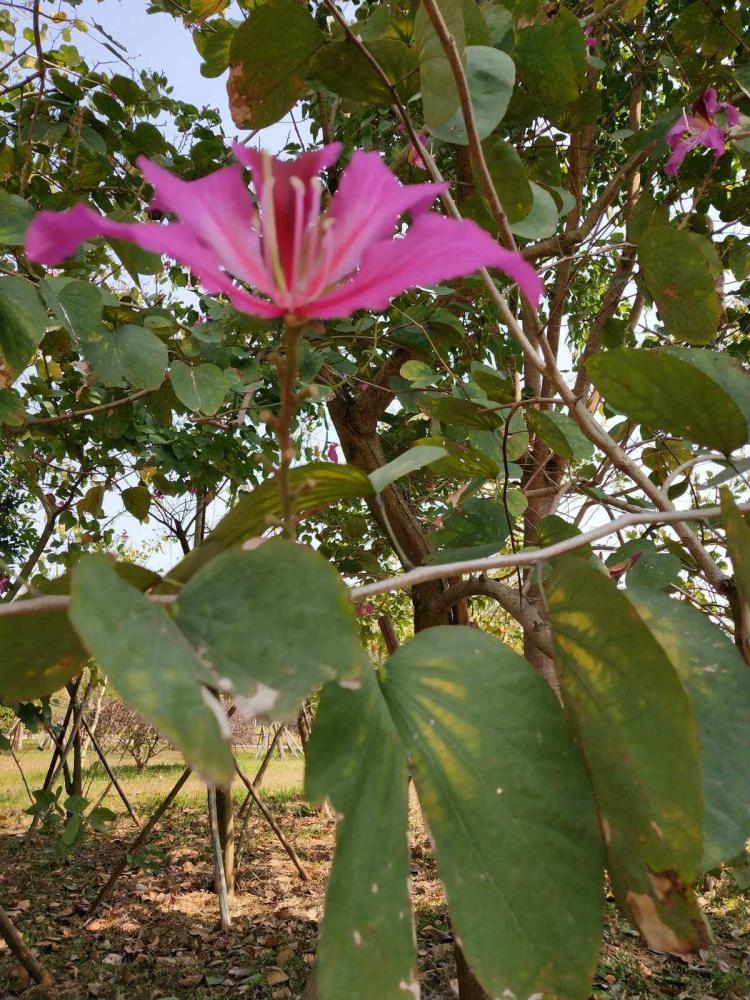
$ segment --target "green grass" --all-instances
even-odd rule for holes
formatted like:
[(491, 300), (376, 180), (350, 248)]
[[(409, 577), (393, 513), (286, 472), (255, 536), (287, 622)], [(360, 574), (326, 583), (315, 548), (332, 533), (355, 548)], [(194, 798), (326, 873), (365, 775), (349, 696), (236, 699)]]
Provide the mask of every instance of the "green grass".
[[(134, 764), (118, 760), (115, 754), (108, 758), (109, 763), (136, 810), (145, 813), (151, 812), (170, 790), (184, 770), (185, 764), (175, 752), (161, 754), (140, 772)], [(27, 821), (23, 811), (30, 806), (30, 800), (18, 770), (10, 754), (0, 754), (0, 811), (8, 820)], [(266, 772), (263, 785), (264, 794), (274, 797), (290, 798), (300, 793), (304, 767), (302, 758), (282, 759), (274, 757)], [(40, 752), (31, 740), (18, 758), (31, 792), (42, 787), (50, 757), (49, 751)], [(94, 753), (89, 752), (84, 767), (84, 794), (92, 803), (106, 790), (109, 779)], [(177, 803), (186, 806), (202, 802), (205, 797), (205, 786), (199, 777), (192, 775), (177, 797)], [(247, 777), (253, 779), (263, 755), (242, 749), (237, 755), (240, 768)], [(104, 801), (106, 806), (119, 813), (125, 809), (115, 789), (111, 787)], [(244, 785), (236, 778), (231, 791), (237, 804), (244, 800), (246, 793)]]

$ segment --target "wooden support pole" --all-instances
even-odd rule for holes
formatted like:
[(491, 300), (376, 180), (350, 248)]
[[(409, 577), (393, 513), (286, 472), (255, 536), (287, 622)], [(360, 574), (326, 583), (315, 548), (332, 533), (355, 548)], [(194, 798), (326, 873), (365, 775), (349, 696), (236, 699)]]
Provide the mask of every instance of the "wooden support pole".
[(127, 810), (137, 827), (141, 828), (141, 822), (135, 810), (111, 767), (108, 762), (105, 755), (92, 730), (84, 717), (83, 725), (88, 735), (92, 745), (100, 760), (109, 778), (120, 797)]
[[(278, 727), (275, 733), (272, 741), (268, 747), (260, 766), (252, 782), (254, 789), (259, 790), (262, 784), (269, 763), (275, 748), (276, 743), (280, 736), (282, 727)], [(243, 819), (246, 813), (250, 808), (253, 801), (249, 791), (239, 810), (237, 815), (238, 821)]]
[(133, 843), (128, 847), (122, 860), (115, 868), (90, 907), (86, 917), (87, 921), (91, 918), (102, 903), (107, 899), (120, 876), (128, 866), (130, 857), (142, 846), (160, 819), (170, 806), (192, 773), (192, 767), (188, 766), (155, 812), (149, 819)]
[(229, 907), (229, 898), (227, 882), (225, 875), (225, 862), (223, 848), (221, 841), (218, 819), (217, 796), (215, 788), (208, 787), (208, 810), (214, 866), (216, 891), (219, 899), (220, 915), (222, 930), (226, 932), (231, 928), (231, 915)]
[[(130, 857), (143, 845), (158, 822), (171, 805), (193, 772), (192, 766), (187, 766), (173, 787), (152, 816), (149, 819), (133, 843), (128, 847), (122, 860), (114, 870), (90, 907), (86, 917), (86, 922), (90, 919), (98, 908), (111, 893), (116, 882), (128, 866)], [(227, 714), (229, 719), (236, 711), (236, 706), (231, 706)]]
[(24, 968), (42, 988), (48, 991), (55, 985), (51, 976), (41, 965), (29, 949), (19, 932), (4, 909), (0, 906), (0, 934), (7, 944), (10, 950)]
[(300, 861), (293, 846), (286, 837), (274, 818), (259, 796), (250, 780), (244, 775), (235, 760), (235, 770), (247, 788), (248, 792), (289, 856), (303, 881), (308, 882), (309, 876)]

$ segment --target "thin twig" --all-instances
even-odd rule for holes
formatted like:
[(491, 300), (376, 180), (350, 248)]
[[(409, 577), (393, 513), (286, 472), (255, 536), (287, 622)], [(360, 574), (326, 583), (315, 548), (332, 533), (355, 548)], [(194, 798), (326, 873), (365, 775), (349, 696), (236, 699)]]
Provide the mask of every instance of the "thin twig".
[[(651, 524), (667, 524), (676, 527), (685, 522), (713, 520), (722, 517), (721, 507), (713, 506), (697, 509), (632, 512), (580, 535), (540, 549), (527, 548), (511, 554), (457, 562), (422, 566), (402, 574), (349, 590), (349, 600), (354, 603), (378, 594), (409, 588), (417, 584), (505, 567), (532, 565), (572, 551), (630, 527)], [(68, 595), (47, 595), (0, 605), (0, 618), (66, 610), (71, 602)], [(177, 599), (176, 595), (148, 595), (150, 600), (160, 604), (170, 604)], [(736, 505), (741, 512), (750, 512), (750, 503)]]
[(29, 427), (58, 424), (65, 421), (81, 419), (86, 416), (106, 411), (133, 402), (148, 394), (153, 390), (140, 390), (130, 395), (107, 403), (100, 404), (86, 409), (69, 411), (50, 417), (28, 420), (24, 426)]

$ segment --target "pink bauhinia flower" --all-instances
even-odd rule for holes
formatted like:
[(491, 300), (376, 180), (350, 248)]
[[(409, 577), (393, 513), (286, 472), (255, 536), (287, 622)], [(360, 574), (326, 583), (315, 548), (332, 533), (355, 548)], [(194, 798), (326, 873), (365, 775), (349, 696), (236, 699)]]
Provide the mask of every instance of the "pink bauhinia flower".
[[(81, 203), (61, 213), (43, 211), (36, 216), (28, 230), (26, 248), (29, 259), (52, 266), (74, 253), (81, 243), (96, 236), (130, 241), (149, 251), (170, 256), (191, 269), (209, 293), (225, 294), (238, 310), (262, 317), (342, 318), (359, 309), (383, 310), (395, 295), (415, 286), (427, 286), (474, 272), (482, 266), (496, 267), (515, 280), (530, 303), (537, 307), (543, 286), (533, 267), (518, 254), (502, 248), (485, 231), (469, 220), (456, 221), (428, 211), (431, 205), (449, 185), (429, 183), (402, 186), (376, 152), (355, 151), (328, 206), (324, 209), (320, 172), (336, 161), (342, 145), (335, 143), (288, 161), (237, 145), (234, 153), (240, 162), (187, 182), (141, 156), (137, 163), (155, 192), (152, 209), (175, 214), (179, 221), (168, 223), (122, 223), (105, 218)], [(252, 172), (254, 199), (250, 196), (243, 177), (243, 164)], [(413, 221), (404, 235), (400, 219), (407, 212)]]
[(326, 453), (328, 460), (333, 463), (338, 464), (339, 458), (337, 448), (337, 446), (334, 442), (328, 445)]
[[(681, 164), (690, 151), (699, 146), (714, 150), (717, 161), (724, 153), (727, 131), (739, 123), (739, 110), (727, 102), (719, 102), (715, 88), (709, 88), (692, 106), (690, 115), (684, 109), (682, 115), (667, 132), (666, 141), (673, 152), (665, 169), (668, 175), (676, 175)], [(726, 116), (726, 128), (716, 121), (717, 113), (724, 111)]]
[(594, 26), (588, 23), (585, 27), (583, 32), (585, 41), (587, 47), (592, 48), (596, 47), (598, 42), (594, 34)]
[[(419, 148), (409, 139), (406, 155), (406, 161), (410, 164), (422, 170), (428, 170)], [(422, 144), (426, 145), (428, 141), (428, 137), (426, 133), (422, 132), (416, 132), (417, 137)], [(399, 124), (396, 129), (397, 133), (402, 134), (406, 131), (404, 124)]]

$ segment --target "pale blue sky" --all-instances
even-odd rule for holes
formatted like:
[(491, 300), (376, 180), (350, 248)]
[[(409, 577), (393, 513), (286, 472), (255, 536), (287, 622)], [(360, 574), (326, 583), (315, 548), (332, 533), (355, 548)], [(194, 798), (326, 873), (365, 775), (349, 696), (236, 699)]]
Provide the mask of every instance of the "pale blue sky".
[[(130, 65), (137, 69), (151, 69), (164, 72), (174, 89), (175, 97), (195, 104), (200, 107), (208, 105), (220, 111), (227, 135), (246, 135), (235, 127), (229, 114), (226, 90), (226, 74), (217, 79), (207, 79), (200, 75), (201, 58), (195, 48), (190, 33), (180, 22), (165, 14), (147, 14), (147, 0), (86, 0), (74, 10), (81, 20), (95, 22), (127, 48)], [(93, 28), (87, 37), (78, 33), (75, 43), (89, 62), (114, 68), (117, 64), (115, 57), (102, 43), (106, 40)], [(294, 132), (289, 117), (264, 131), (252, 143), (277, 152)], [(240, 19), (239, 11), (230, 7), (227, 11), (228, 16)], [(301, 132), (307, 138), (307, 129)]]

